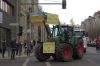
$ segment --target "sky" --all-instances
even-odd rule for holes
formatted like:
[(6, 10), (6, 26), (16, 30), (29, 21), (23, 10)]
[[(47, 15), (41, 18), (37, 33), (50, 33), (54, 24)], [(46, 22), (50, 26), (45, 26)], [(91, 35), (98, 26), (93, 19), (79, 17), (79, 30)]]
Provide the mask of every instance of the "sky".
[[(70, 19), (71, 21), (72, 17), (75, 24), (79, 24), (80, 25), (82, 21), (85, 21), (83, 20), (89, 17), (87, 16), (93, 16), (94, 12), (96, 12), (100, 10), (100, 0), (66, 0), (67, 2), (67, 3), (66, 7), (67, 5), (66, 9), (62, 9), (62, 5), (61, 4), (57, 5), (59, 4), (51, 5), (47, 5), (49, 4), (44, 5), (40, 5), (42, 6), (42, 10), (45, 12), (54, 13), (54, 14), (58, 14), (59, 18), (61, 23), (64, 24), (65, 23), (66, 24), (70, 24)], [(52, 3), (56, 2), (54, 3), (60, 3), (63, 1), (61, 0), (39, 0), (39, 3), (44, 3), (48, 2)]]

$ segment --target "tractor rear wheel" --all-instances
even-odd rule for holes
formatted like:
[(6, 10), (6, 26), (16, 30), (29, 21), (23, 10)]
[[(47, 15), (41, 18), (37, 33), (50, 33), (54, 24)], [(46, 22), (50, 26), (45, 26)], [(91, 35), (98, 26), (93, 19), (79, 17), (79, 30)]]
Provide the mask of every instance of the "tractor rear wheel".
[(56, 52), (56, 56), (59, 61), (62, 61), (67, 62), (72, 60), (73, 52), (72, 47), (68, 44), (60, 44), (57, 48)]
[(76, 59), (81, 59), (83, 57), (84, 53), (84, 47), (82, 42), (81, 42), (79, 43), (78, 44), (76, 49), (75, 49), (73, 57)]
[(40, 61), (45, 61), (50, 58), (50, 55), (48, 54), (44, 54), (43, 51), (43, 44), (38, 44), (35, 49), (35, 57)]

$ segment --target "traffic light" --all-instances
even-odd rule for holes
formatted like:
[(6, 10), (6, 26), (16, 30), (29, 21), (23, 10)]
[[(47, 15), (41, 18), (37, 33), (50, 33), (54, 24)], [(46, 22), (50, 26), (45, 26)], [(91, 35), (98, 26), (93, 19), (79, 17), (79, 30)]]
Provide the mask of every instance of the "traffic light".
[(66, 9), (66, 0), (62, 0), (62, 9)]
[(22, 36), (23, 29), (22, 26), (19, 26), (19, 31), (18, 36)]

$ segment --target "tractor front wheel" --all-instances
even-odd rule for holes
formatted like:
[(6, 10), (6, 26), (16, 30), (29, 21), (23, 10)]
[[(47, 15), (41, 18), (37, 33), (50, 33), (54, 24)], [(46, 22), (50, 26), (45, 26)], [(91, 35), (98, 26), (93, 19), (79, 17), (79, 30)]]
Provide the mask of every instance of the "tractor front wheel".
[(66, 62), (67, 60), (67, 62), (72, 60), (73, 52), (72, 47), (68, 44), (60, 44), (57, 48), (56, 52), (56, 56), (58, 60)]
[(74, 55), (73, 55), (75, 59), (81, 59), (83, 57), (84, 53), (84, 47), (81, 41), (80, 43), (78, 43), (77, 47), (74, 52)]
[(40, 61), (45, 61), (50, 58), (50, 55), (48, 54), (44, 54), (43, 51), (43, 44), (38, 44), (35, 49), (35, 57)]

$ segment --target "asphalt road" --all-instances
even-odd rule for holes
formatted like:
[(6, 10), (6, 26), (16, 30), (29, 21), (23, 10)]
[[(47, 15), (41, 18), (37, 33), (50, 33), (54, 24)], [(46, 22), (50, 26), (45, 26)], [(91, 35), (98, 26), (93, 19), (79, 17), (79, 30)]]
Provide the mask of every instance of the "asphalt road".
[(34, 56), (28, 57), (24, 57), (16, 58), (15, 60), (5, 59), (1, 59), (0, 62), (0, 66), (67, 66), (65, 65), (72, 66), (100, 66), (100, 53), (95, 50), (95, 48), (88, 48), (87, 52), (86, 53), (82, 59), (80, 60), (74, 60), (71, 62), (54, 62), (56, 61), (49, 60), (46, 62), (39, 62)]

